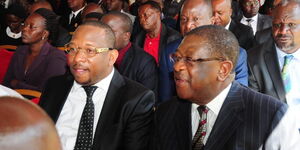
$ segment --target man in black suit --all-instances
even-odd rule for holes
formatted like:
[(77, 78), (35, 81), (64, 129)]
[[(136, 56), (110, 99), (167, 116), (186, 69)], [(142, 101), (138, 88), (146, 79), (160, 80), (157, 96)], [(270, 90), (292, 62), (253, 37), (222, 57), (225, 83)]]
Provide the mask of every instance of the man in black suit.
[(68, 10), (63, 10), (64, 14), (62, 14), (61, 22), (62, 26), (66, 28), (70, 33), (74, 32), (77, 27), (81, 24), (81, 16), (83, 9), (84, 9), (86, 4), (86, 0), (68, 0)]
[[(238, 42), (232, 33), (219, 26), (208, 25), (197, 28), (186, 34), (176, 53), (171, 56), (174, 63), (174, 77), (176, 84), (177, 97), (158, 106), (155, 116), (155, 135), (154, 137), (155, 149), (162, 150), (198, 150), (202, 149), (207, 150), (256, 150), (260, 148), (271, 150), (265, 142), (274, 144), (276, 148), (288, 149), (295, 148), (299, 142), (300, 138), (298, 129), (294, 122), (297, 120), (295, 115), (286, 115), (287, 106), (283, 103), (273, 98), (254, 91), (234, 81), (234, 76), (233, 69), (236, 63), (239, 51)], [(277, 142), (274, 140), (288, 140), (288, 138), (294, 138), (288, 143)], [(283, 122), (280, 120), (289, 116), (295, 119)], [(273, 131), (282, 131), (281, 134), (272, 134)]]
[(141, 48), (135, 44), (130, 42), (130, 40), (132, 29), (132, 21), (127, 15), (120, 12), (110, 12), (102, 17), (101, 22), (105, 23), (111, 27), (116, 37), (116, 49), (118, 49), (119, 53), (115, 66), (121, 74), (129, 78), (142, 84), (156, 93), (158, 81), (157, 68), (156, 63), (154, 59), (151, 55), (147, 53)]
[(238, 40), (240, 46), (245, 49), (248, 50), (253, 47), (254, 37), (253, 32), (251, 28), (247, 26), (235, 21), (232, 18), (231, 20), (232, 11), (231, 0), (212, 0), (213, 14), (215, 23), (213, 24), (218, 25), (225, 27), (228, 31), (229, 30), (235, 35)]
[(272, 20), (270, 16), (265, 15), (258, 13), (260, 5), (260, 1), (258, 0), (240, 0), (239, 2), (243, 15), (242, 17), (238, 18), (238, 22), (239, 22), (252, 28), (253, 34), (256, 35), (256, 32), (259, 31), (266, 29), (272, 26)]
[(154, 101), (154, 93), (135, 82), (121, 76), (113, 66), (118, 56), (118, 51), (114, 49), (115, 37), (113, 32), (109, 26), (105, 24), (97, 22), (85, 22), (75, 31), (71, 41), (65, 48), (68, 53), (68, 62), (70, 69), (71, 75), (60, 76), (50, 79), (45, 88), (39, 104), (46, 111), (56, 124), (61, 140), (64, 149), (111, 150), (123, 149), (126, 150), (134, 150), (147, 149), (152, 120)]
[(295, 0), (291, 0), (289, 1), (285, 1), (280, 4), (274, 9), (273, 14), (273, 25), (272, 30), (273, 40), (268, 41), (258, 47), (251, 49), (249, 52), (248, 62), (250, 70), (249, 81), (249, 86), (254, 89), (258, 91), (272, 96), (279, 99), (284, 102), (290, 105), (300, 105), (300, 73), (299, 69), (300, 49), (300, 15), (299, 17), (300, 9), (300, 2)]

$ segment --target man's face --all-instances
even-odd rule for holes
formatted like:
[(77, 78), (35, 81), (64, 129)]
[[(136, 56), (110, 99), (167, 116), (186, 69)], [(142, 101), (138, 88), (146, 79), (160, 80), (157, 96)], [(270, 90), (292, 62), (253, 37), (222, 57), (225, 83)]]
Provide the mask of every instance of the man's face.
[(68, 54), (68, 62), (70, 70), (74, 77), (77, 82), (82, 85), (92, 85), (98, 82), (107, 76), (110, 72), (113, 67), (114, 60), (111, 59), (111, 55), (112, 51), (102, 52), (104, 53), (99, 53), (92, 57), (88, 56), (86, 50), (97, 48), (111, 48), (105, 41), (107, 41), (104, 29), (100, 29), (99, 27), (95, 27), (90, 25), (85, 25), (80, 27), (75, 31), (70, 43), (72, 48), (77, 48), (81, 49), (74, 55)]
[(231, 5), (229, 0), (213, 0), (212, 3), (213, 10), (214, 22), (215, 20), (214, 24), (219, 25), (224, 27), (229, 23), (232, 12)]
[(138, 14), (141, 26), (142, 26), (142, 28), (148, 32), (149, 31), (153, 31), (156, 27), (157, 22), (160, 21), (161, 21), (160, 18), (160, 12), (157, 10), (153, 8), (149, 5), (145, 5), (141, 6), (138, 10)]
[(7, 14), (6, 17), (6, 22), (9, 27), (12, 31), (17, 31), (19, 32), (21, 28), (22, 19), (12, 14)]
[(184, 35), (193, 29), (200, 26), (212, 24), (212, 19), (209, 15), (208, 11), (210, 11), (205, 4), (201, 3), (198, 2), (200, 1), (189, 1), (183, 5), (180, 16), (180, 30), (182, 35)]
[(119, 50), (123, 48), (128, 44), (129, 40), (130, 37), (126, 37), (126, 32), (127, 34), (129, 33), (125, 31), (124, 27), (124, 24), (120, 18), (116, 16), (110, 15), (106, 15), (108, 16), (105, 16), (100, 20), (104, 23), (110, 26), (112, 29), (114, 33), (116, 38), (115, 47)]
[(123, 6), (122, 2), (123, 4), (122, 0), (107, 0), (106, 3), (108, 12), (109, 11), (120, 11), (121, 8), (122, 10), (122, 4)]
[(241, 3), (241, 8), (243, 12), (243, 14), (246, 18), (250, 18), (254, 16), (258, 13), (260, 5), (258, 0), (244, 0), (242, 4)]
[(73, 10), (71, 11), (76, 11), (83, 7), (84, 5), (85, 0), (68, 0), (68, 4), (71, 9)]
[(300, 8), (295, 3), (291, 3), (285, 6), (279, 6), (279, 7), (275, 9), (272, 30), (273, 36), (276, 44), (280, 49), (286, 53), (291, 53), (295, 52), (299, 47), (300, 49), (300, 14)]
[[(200, 99), (206, 99), (210, 98), (209, 96), (215, 89), (214, 87), (217, 81), (218, 67), (220, 66), (218, 61), (190, 62), (181, 60), (174, 63), (174, 77), (176, 85), (176, 90), (179, 97), (183, 99), (187, 99), (193, 102)], [(204, 39), (194, 36), (196, 35), (191, 35), (184, 38), (179, 47), (174, 55), (178, 57), (185, 58), (193, 59), (195, 60), (200, 58), (204, 59), (213, 57), (206, 48), (206, 44)]]

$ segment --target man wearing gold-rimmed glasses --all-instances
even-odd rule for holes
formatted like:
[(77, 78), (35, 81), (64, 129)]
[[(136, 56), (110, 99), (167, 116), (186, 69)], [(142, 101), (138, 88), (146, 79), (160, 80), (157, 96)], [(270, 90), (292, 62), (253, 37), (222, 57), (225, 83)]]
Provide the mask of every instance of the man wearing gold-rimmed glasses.
[(55, 122), (64, 150), (99, 149), (126, 149), (130, 150), (139, 149), (147, 149), (149, 137), (153, 106), (154, 104), (154, 93), (139, 84), (126, 78), (123, 78), (113, 66), (118, 56), (118, 52), (115, 48), (115, 36), (110, 27), (102, 23), (90, 21), (80, 25), (74, 33), (73, 37), (69, 44), (65, 45), (65, 49), (68, 54), (68, 62), (71, 74), (57, 77), (49, 80), (42, 95), (40, 104)]

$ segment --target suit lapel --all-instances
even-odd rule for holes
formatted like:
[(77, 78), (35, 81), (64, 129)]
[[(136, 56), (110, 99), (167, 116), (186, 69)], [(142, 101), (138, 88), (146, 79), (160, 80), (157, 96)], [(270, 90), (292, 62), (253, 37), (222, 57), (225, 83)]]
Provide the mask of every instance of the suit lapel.
[(168, 39), (167, 32), (167, 28), (163, 23), (161, 24), (162, 28), (160, 35), (159, 50), (159, 60), (161, 60), (162, 53), (165, 48), (165, 44), (167, 44), (167, 37)]
[(115, 68), (115, 70), (114, 75), (110, 84), (101, 112), (96, 129), (94, 139), (95, 143), (94, 141), (93, 149), (100, 149), (101, 145), (101, 140), (102, 142), (105, 137), (105, 130), (107, 127), (112, 125), (117, 122), (118, 117), (114, 117), (118, 114), (118, 111), (121, 111), (119, 107), (122, 99), (121, 96), (123, 95), (125, 86), (125, 82), (123, 78)]
[(233, 82), (232, 86), (222, 106), (218, 116), (205, 146), (205, 149), (210, 150), (221, 150), (228, 141), (233, 135), (236, 131), (236, 130), (240, 125), (243, 121), (243, 112), (245, 105), (241, 96), (241, 92), (239, 88), (240, 84)]
[(257, 24), (257, 30), (255, 31), (259, 31), (263, 29), (264, 21), (261, 15), (259, 14), (258, 13)]
[[(178, 149), (187, 149), (185, 150), (191, 149), (191, 140), (192, 136), (191, 123), (191, 103), (187, 101), (183, 100), (179, 100), (179, 104), (177, 105), (177, 109), (174, 116), (174, 122), (176, 131), (176, 135), (178, 144)], [(190, 147), (187, 147), (188, 146)]]
[(128, 50), (125, 55), (122, 62), (121, 63), (120, 67), (119, 68), (119, 72), (122, 74), (124, 74), (125, 71), (129, 70), (129, 67), (131, 67), (131, 64), (133, 60), (134, 51), (133, 44), (132, 45)]
[(280, 98), (278, 99), (282, 99), (286, 102), (285, 96), (284, 98), (285, 92), (283, 82), (281, 76), (281, 72), (279, 68), (279, 64), (276, 49), (274, 43), (275, 42), (268, 42), (268, 44), (266, 47), (267, 50), (264, 55), (264, 60), (266, 63), (267, 68), (273, 82), (275, 90), (276, 90), (277, 96)]

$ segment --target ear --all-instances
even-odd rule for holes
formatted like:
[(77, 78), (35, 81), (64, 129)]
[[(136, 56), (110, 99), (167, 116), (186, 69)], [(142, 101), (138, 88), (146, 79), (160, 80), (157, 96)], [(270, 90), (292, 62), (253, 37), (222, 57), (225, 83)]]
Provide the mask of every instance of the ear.
[(109, 53), (109, 65), (112, 66), (113, 66), (117, 59), (119, 54), (118, 51), (119, 50), (113, 49), (115, 50), (110, 50)]
[(212, 26), (215, 22), (215, 17), (213, 15), (210, 19)]
[(218, 76), (217, 76), (219, 81), (225, 81), (231, 73), (233, 68), (233, 63), (231, 61), (228, 60), (220, 62), (220, 66), (218, 74)]
[(48, 30), (44, 30), (42, 37), (44, 37), (44, 39), (48, 39), (49, 35), (50, 34)]
[(129, 42), (130, 41), (131, 33), (130, 32), (126, 32), (123, 34), (123, 38), (127, 41)]

